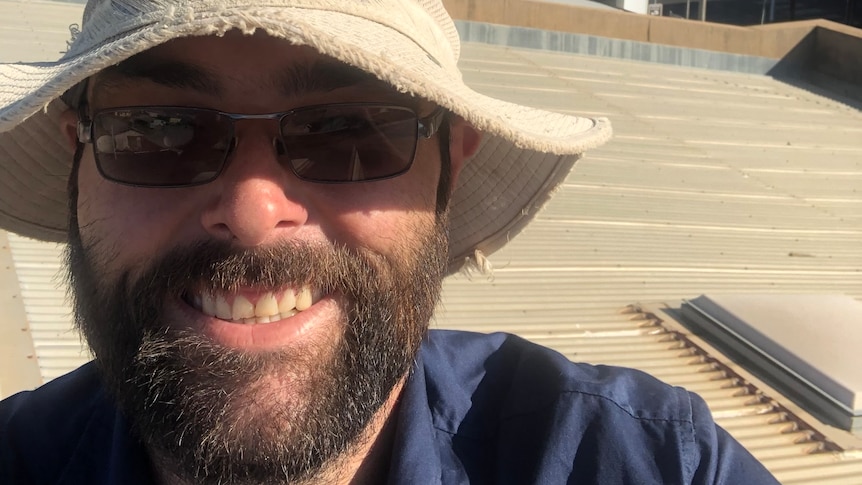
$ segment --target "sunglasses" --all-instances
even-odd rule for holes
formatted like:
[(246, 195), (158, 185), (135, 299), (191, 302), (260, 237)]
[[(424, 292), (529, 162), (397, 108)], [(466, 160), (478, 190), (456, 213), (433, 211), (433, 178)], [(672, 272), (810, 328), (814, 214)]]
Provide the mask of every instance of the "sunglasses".
[(278, 113), (249, 115), (227, 113), (209, 109), (157, 106), (112, 108), (98, 111), (89, 119), (82, 117), (78, 124), (78, 138), (81, 143), (93, 143), (96, 166), (104, 178), (121, 184), (149, 187), (184, 187), (204, 184), (215, 180), (225, 168), (236, 145), (236, 122), (243, 120), (277, 120), (279, 128), (278, 138), (272, 141), (278, 158), (300, 179), (320, 183), (349, 183), (379, 180), (398, 176), (408, 171), (414, 160), (419, 138), (429, 138), (436, 133), (445, 116), (445, 110), (439, 107), (428, 116), (421, 118), (411, 108), (382, 104), (354, 103), (311, 106)]

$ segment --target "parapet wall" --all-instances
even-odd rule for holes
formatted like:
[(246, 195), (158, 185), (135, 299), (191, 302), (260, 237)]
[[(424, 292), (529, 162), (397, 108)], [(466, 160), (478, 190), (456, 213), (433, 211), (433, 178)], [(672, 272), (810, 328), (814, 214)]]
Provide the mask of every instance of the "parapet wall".
[[(529, 29), (572, 34), (581, 37), (564, 39), (569, 44), (588, 44), (586, 39), (593, 37), (605, 40), (606, 50), (650, 51), (643, 60), (662, 62), (667, 57), (697, 57), (704, 60), (697, 67), (718, 68), (725, 64), (732, 64), (750, 72), (766, 69), (761, 73), (809, 78), (812, 74), (837, 80), (844, 87), (858, 92), (848, 94), (862, 100), (862, 30), (825, 20), (814, 20), (745, 27), (631, 13), (528, 0), (442, 0), (453, 18), (460, 20), (459, 29), (471, 31), (472, 40), (489, 36), (487, 30), (471, 24), (478, 23), (527, 28), (515, 33), (510, 31), (494, 34), (520, 37), (531, 43), (539, 42), (537, 33)], [(669, 54), (667, 48), (677, 48), (693, 51)], [(619, 41), (635, 42), (622, 47)], [(645, 49), (637, 43), (653, 45)], [(564, 42), (553, 37), (552, 42)], [(601, 55), (601, 52), (584, 52)]]

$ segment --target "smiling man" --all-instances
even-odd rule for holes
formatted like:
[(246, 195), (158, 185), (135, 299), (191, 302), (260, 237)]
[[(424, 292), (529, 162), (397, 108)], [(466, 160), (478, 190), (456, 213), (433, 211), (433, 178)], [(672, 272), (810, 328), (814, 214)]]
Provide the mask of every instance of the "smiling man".
[(76, 322), (95, 356), (95, 361), (32, 392), (20, 393), (0, 403), (0, 482), (17, 484), (186, 483), (240, 484), (301, 483), (775, 483), (764, 468), (712, 421), (703, 400), (635, 371), (573, 364), (554, 352), (511, 336), (427, 331), (444, 277), (478, 252), (492, 252), (526, 224), (583, 151), (609, 139), (608, 121), (565, 116), (514, 105), (477, 94), (464, 85), (457, 68), (458, 38), (451, 21), (437, 1), (326, 2), (318, 0), (255, 2), (93, 0), (86, 7), (82, 31), (58, 63), (0, 65), (0, 176), (22, 181), (20, 189), (0, 192), (0, 222), (7, 229), (46, 240), (66, 241)]
[[(260, 33), (248, 37), (232, 30), (223, 37), (184, 37), (153, 48), (92, 77), (77, 110), (65, 111), (60, 121), (72, 147), (84, 137), (95, 145), (83, 153), (76, 174), (77, 199), (70, 228), (69, 258), (81, 329), (106, 371), (107, 381), (154, 451), (153, 458), (170, 469), (174, 462), (197, 464), (191, 479), (214, 470), (217, 476), (250, 476), (265, 484), (274, 476), (302, 478), (311, 472), (354, 473), (354, 459), (366, 455), (394, 407), (433, 310), (446, 258), (446, 202), (437, 203), (437, 191), (447, 198), (450, 184), (438, 191), (442, 167), (436, 132), (444, 121), (443, 110), (385, 87), (376, 79), (312, 51)], [(478, 133), (455, 117), (448, 122), (449, 181), (477, 147)], [(266, 116), (227, 113), (267, 113), (275, 107), (280, 111)]]

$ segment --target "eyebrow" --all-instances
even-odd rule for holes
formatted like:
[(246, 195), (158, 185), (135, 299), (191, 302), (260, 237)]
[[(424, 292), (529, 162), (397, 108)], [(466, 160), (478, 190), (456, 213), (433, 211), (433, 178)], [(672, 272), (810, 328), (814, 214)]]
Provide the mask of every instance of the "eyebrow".
[[(135, 56), (106, 69), (100, 74), (99, 84), (110, 89), (119, 87), (130, 81), (144, 79), (171, 88), (195, 90), (211, 96), (220, 96), (224, 91), (222, 83), (214, 72), (201, 66), (181, 61), (153, 61), (143, 56)], [(388, 86), (369, 73), (332, 59), (325, 58), (316, 60), (312, 63), (293, 65), (275, 73), (263, 82), (265, 89), (273, 89), (286, 98), (296, 97), (311, 93), (324, 93), (343, 88), (358, 86), (373, 88), (383, 88)]]
[(324, 93), (343, 88), (357, 86), (382, 87), (387, 86), (371, 74), (333, 59), (324, 58), (316, 60), (313, 64), (292, 65), (274, 76), (272, 80), (275, 88), (284, 96), (289, 98), (311, 93)]
[(221, 95), (222, 89), (216, 76), (205, 68), (192, 64), (180, 61), (151, 61), (145, 57), (135, 56), (104, 70), (103, 74), (105, 78), (102, 82), (106, 85), (111, 86), (122, 83), (123, 81), (145, 79), (158, 84), (173, 88), (194, 90), (215, 96)]

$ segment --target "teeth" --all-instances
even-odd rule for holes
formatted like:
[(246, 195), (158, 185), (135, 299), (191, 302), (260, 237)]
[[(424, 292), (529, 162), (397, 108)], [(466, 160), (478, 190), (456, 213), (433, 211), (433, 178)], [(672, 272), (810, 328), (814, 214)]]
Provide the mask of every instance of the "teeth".
[(258, 301), (254, 309), (254, 315), (257, 317), (268, 317), (279, 313), (278, 304), (274, 296), (271, 292), (266, 292)]
[(254, 305), (247, 296), (236, 295), (232, 304), (228, 302), (224, 294), (217, 294), (203, 293), (192, 296), (192, 303), (205, 314), (236, 323), (251, 324), (258, 324), (274, 322), (293, 316), (309, 308), (321, 296), (306, 286), (296, 292), (291, 289), (284, 290), (280, 298), (276, 298), (275, 294), (268, 292), (261, 295)]
[(241, 295), (237, 295), (234, 300), (232, 311), (232, 319), (238, 321), (251, 318), (252, 320), (255, 315), (254, 305), (245, 297)]
[(227, 320), (231, 319), (232, 315), (231, 306), (227, 302), (223, 295), (218, 295), (215, 304), (216, 308), (216, 312), (215, 316), (223, 320)]
[(296, 305), (296, 297), (294, 291), (291, 289), (286, 289), (281, 297), (278, 302), (278, 309), (279, 313), (287, 313), (295, 309)]
[(212, 295), (208, 293), (204, 293), (201, 297), (201, 308), (204, 314), (213, 316), (217, 315), (216, 306), (215, 300)]
[(303, 311), (310, 307), (312, 303), (312, 296), (310, 288), (308, 286), (304, 286), (296, 296), (296, 301), (295, 308), (299, 311)]

